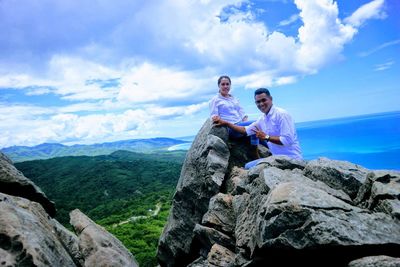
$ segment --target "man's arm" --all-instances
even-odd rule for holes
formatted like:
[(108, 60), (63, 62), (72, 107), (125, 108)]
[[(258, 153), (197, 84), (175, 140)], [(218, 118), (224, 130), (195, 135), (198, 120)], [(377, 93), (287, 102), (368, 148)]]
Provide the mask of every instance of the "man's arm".
[(236, 125), (232, 123), (225, 121), (218, 117), (219, 118), (213, 118), (213, 122), (218, 126), (226, 126), (236, 131), (246, 135), (246, 132), (245, 127)]

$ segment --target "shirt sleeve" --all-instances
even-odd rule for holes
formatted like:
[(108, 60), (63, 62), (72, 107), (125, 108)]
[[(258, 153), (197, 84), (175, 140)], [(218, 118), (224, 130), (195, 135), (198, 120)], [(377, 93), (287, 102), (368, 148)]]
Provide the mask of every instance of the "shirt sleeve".
[(258, 120), (254, 122), (247, 126), (244, 126), (246, 131), (247, 136), (254, 135), (256, 130), (257, 130), (258, 127), (259, 129), (259, 124), (258, 124), (260, 119), (258, 119)]
[(285, 147), (294, 143), (295, 129), (294, 122), (293, 120), (289, 114), (285, 113), (282, 117), (281, 122), (280, 132), (280, 136), (279, 138), (281, 142)]
[(242, 119), (246, 116), (246, 112), (245, 114), (244, 110), (240, 104), (238, 100), (237, 101), (237, 109), (241, 119)]
[(218, 102), (216, 97), (212, 98), (209, 104), (210, 112), (210, 116), (211, 118), (215, 116), (218, 116), (219, 115), (217, 103)]

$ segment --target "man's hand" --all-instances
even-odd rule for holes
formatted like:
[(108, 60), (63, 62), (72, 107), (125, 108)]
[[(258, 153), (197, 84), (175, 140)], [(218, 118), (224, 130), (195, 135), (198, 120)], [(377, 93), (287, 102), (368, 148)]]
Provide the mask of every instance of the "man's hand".
[(256, 137), (263, 141), (264, 140), (266, 139), (266, 133), (265, 133), (256, 127), (255, 133)]

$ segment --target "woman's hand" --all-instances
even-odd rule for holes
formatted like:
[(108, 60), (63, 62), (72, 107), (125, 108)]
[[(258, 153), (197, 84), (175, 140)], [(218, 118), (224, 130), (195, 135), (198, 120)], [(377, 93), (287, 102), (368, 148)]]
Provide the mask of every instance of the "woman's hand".
[(214, 119), (213, 117), (213, 123), (217, 126), (226, 126), (229, 124), (227, 123), (229, 122), (225, 121), (218, 116), (216, 116), (218, 117)]
[(220, 117), (218, 115), (214, 115), (212, 118), (212, 120), (214, 123), (220, 120)]

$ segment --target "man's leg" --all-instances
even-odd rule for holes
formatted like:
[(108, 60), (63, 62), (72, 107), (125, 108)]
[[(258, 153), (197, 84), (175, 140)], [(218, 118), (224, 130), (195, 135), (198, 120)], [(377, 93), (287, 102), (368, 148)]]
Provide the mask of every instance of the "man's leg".
[(257, 165), (257, 163), (261, 161), (263, 159), (257, 159), (252, 161), (251, 161), (245, 164), (245, 169), (247, 170)]

